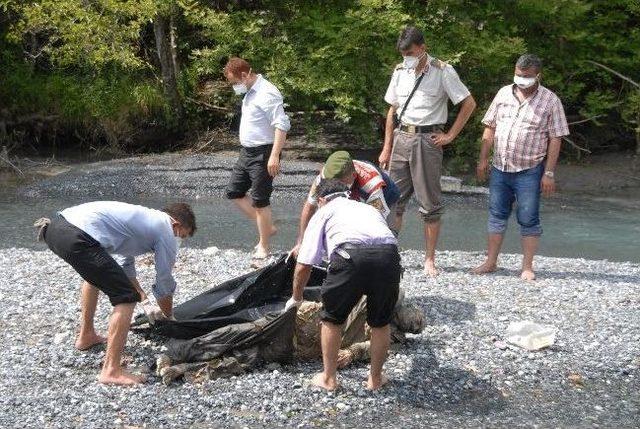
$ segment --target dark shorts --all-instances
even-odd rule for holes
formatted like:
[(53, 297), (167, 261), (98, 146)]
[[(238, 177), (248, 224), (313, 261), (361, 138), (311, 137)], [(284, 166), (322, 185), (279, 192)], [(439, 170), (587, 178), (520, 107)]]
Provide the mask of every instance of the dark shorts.
[(234, 199), (243, 198), (251, 188), (251, 196), (254, 207), (259, 208), (270, 206), (270, 198), (273, 188), (273, 179), (269, 174), (267, 170), (267, 165), (273, 145), (264, 145), (262, 146), (247, 148), (242, 146), (239, 157), (234, 166), (226, 191), (226, 195), (228, 199)]
[(112, 305), (139, 302), (141, 298), (122, 268), (99, 243), (88, 234), (70, 223), (59, 214), (51, 222), (44, 231), (44, 239), (50, 249), (57, 255), (70, 264), (81, 277), (107, 295)]
[(393, 316), (394, 309), (398, 296), (401, 272), (400, 259), (396, 245), (382, 245), (353, 248), (345, 250), (351, 257), (347, 259), (334, 252), (331, 257), (327, 277), (322, 287), (322, 299), (323, 303), (322, 320), (339, 325), (344, 323), (353, 308), (363, 295), (367, 295), (367, 322), (372, 328), (383, 327), (389, 324)]

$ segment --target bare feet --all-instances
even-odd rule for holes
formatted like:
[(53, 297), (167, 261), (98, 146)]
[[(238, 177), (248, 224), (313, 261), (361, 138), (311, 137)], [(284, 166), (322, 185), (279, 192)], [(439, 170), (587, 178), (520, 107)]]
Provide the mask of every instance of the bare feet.
[(311, 379), (311, 385), (316, 386), (328, 391), (333, 391), (338, 388), (338, 384), (336, 379), (327, 379), (323, 373), (318, 373)]
[(86, 335), (78, 336), (75, 343), (75, 348), (81, 351), (85, 351), (97, 345), (106, 344), (107, 338), (99, 335), (94, 332), (94, 333)]
[(535, 281), (536, 277), (534, 271), (531, 269), (523, 269), (523, 270), (521, 274), (521, 279), (527, 281)]
[(113, 385), (130, 386), (142, 383), (147, 379), (143, 375), (135, 375), (128, 372), (122, 370), (115, 372), (106, 372), (103, 370), (99, 377), (98, 381), (103, 384)]
[(432, 259), (427, 259), (425, 260), (424, 271), (425, 275), (429, 276), (430, 277), (435, 277), (438, 275), (438, 271), (435, 265), (435, 261)]
[(269, 255), (269, 251), (267, 248), (256, 246), (254, 252), (252, 256), (253, 259), (264, 259), (268, 257)]
[(496, 263), (492, 263), (488, 261), (485, 261), (485, 262), (472, 270), (472, 273), (478, 275), (490, 273), (494, 272), (498, 269)]
[(367, 389), (372, 390), (377, 390), (381, 388), (389, 382), (389, 379), (383, 374), (379, 377), (373, 378), (370, 373), (367, 383)]

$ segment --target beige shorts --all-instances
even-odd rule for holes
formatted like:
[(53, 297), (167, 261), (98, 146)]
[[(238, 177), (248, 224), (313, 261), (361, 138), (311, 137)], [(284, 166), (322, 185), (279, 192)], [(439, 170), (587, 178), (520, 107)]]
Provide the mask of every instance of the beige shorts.
[(432, 143), (433, 133), (424, 133), (412, 134), (395, 130), (393, 148), (389, 168), (389, 175), (394, 180), (400, 191), (400, 197), (396, 206), (396, 213), (400, 215), (404, 213), (406, 205), (414, 193), (419, 206), (419, 211), (424, 221), (428, 223), (438, 221), (443, 213), (444, 209), (441, 200), (441, 186), (440, 182), (443, 156), (442, 148)]

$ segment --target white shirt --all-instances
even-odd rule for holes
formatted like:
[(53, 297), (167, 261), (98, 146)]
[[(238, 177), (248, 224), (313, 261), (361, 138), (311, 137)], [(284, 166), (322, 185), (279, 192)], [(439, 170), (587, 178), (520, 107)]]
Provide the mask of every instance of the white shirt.
[(258, 75), (257, 79), (245, 95), (243, 99), (241, 113), (241, 118), (239, 130), (239, 138), (242, 146), (251, 147), (273, 144), (276, 128), (286, 132), (290, 130), (290, 121), (284, 110), (283, 103), (283, 97), (277, 88), (271, 83), (260, 75)]
[(372, 206), (342, 197), (338, 197), (319, 209), (312, 217), (305, 231), (296, 262), (307, 265), (316, 265), (322, 262), (323, 256), (330, 256), (339, 245), (349, 243), (366, 245), (389, 244), (397, 244), (397, 239), (391, 231), (381, 213)]
[(155, 257), (156, 281), (152, 288), (156, 299), (175, 294), (176, 283), (172, 275), (172, 269), (175, 264), (178, 246), (173, 230), (170, 216), (165, 212), (136, 205), (112, 201), (97, 201), (78, 205), (64, 210), (59, 213), (70, 223), (88, 234), (97, 241), (121, 265), (128, 277), (134, 278), (136, 274), (134, 257), (146, 253), (153, 252)]
[[(469, 90), (461, 81), (456, 71), (452, 66), (427, 55), (428, 67), (422, 80), (401, 119), (402, 123), (413, 125), (431, 125), (446, 124), (448, 115), (448, 100), (450, 99), (455, 106), (470, 95)], [(416, 80), (420, 76), (415, 74), (415, 69), (408, 69), (399, 65), (394, 71), (384, 99), (389, 104), (396, 107), (396, 115), (399, 117), (403, 107), (413, 88)]]

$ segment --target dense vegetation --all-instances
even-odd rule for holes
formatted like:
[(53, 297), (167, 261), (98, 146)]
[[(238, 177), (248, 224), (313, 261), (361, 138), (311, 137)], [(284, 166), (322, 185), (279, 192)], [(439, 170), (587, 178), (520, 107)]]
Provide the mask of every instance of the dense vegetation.
[[(633, 149), (640, 143), (640, 21), (639, 0), (494, 0), (480, 1), (444, 0), (261, 0), (0, 0), (0, 138), (4, 145), (81, 144), (93, 147), (161, 149), (196, 130), (225, 126), (237, 100), (222, 80), (221, 69), (229, 55), (243, 56), (281, 88), (291, 111), (328, 112), (358, 133), (363, 145), (379, 145), (379, 116), (387, 110), (382, 98), (394, 65), (401, 60), (393, 45), (401, 28), (412, 22), (424, 30), (430, 53), (453, 64), (478, 101), (479, 108), (463, 135), (448, 152), (459, 168), (465, 169), (477, 154), (480, 116), (499, 87), (511, 80), (515, 59), (523, 52), (536, 53), (545, 60), (544, 83), (561, 96), (572, 123), (572, 143), (590, 151)], [(154, 148), (143, 146), (145, 135), (170, 137), (156, 140)], [(583, 152), (570, 144), (565, 146), (565, 156)]]

